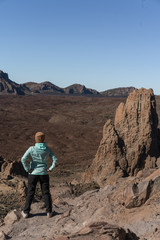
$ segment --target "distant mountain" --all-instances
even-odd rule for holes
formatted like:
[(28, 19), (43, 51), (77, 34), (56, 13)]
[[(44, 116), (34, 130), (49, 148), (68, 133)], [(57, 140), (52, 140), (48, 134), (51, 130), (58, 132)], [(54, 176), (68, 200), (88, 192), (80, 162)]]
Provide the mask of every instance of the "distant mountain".
[(78, 84), (74, 84), (70, 86), (69, 86), (65, 88), (64, 87), (64, 92), (67, 94), (72, 94), (81, 95), (92, 94), (96, 95), (101, 94), (97, 91), (89, 88), (87, 88), (83, 85)]
[(76, 95), (85, 95), (102, 96), (113, 97), (124, 97), (128, 96), (130, 92), (131, 92), (136, 88), (132, 87), (127, 87), (111, 89), (106, 91), (100, 92), (97, 91), (93, 89), (87, 88), (83, 85), (78, 84), (74, 84), (65, 88), (61, 88), (55, 85), (48, 81), (40, 83), (33, 82), (29, 82), (22, 84), (18, 84), (15, 82), (9, 79), (8, 74), (0, 70), (0, 94), (8, 94), (23, 95), (44, 94), (55, 94)]
[(24, 84), (22, 84), (22, 86), (29, 89), (31, 93), (50, 93), (54, 94), (61, 93), (65, 93), (63, 89), (55, 85), (50, 82), (46, 81), (46, 82), (39, 83), (33, 82), (28, 82)]
[(132, 92), (135, 90), (135, 87), (121, 87), (123, 88), (118, 88), (110, 89), (99, 93), (102, 94), (100, 95), (111, 97), (126, 97)]
[(83, 85), (78, 84), (74, 84), (65, 88), (61, 88), (55, 85), (48, 81), (40, 83), (33, 82), (29, 82), (22, 84), (18, 84), (9, 79), (8, 74), (3, 72), (4, 71), (0, 71), (0, 94), (9, 94), (24, 95), (43, 94), (58, 94), (77, 95), (96, 95), (101, 94), (97, 91), (92, 89), (87, 88)]
[[(0, 70), (0, 94), (10, 94), (21, 95), (25, 95), (25, 89), (20, 85), (10, 80), (7, 73), (4, 73), (4, 72)], [(26, 91), (27, 93), (27, 90)]]

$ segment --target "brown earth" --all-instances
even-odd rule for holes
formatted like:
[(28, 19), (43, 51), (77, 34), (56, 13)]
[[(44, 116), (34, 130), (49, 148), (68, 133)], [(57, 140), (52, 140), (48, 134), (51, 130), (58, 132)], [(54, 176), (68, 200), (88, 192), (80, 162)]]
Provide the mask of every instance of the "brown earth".
[[(75, 173), (83, 171), (91, 164), (97, 151), (100, 142), (102, 138), (103, 127), (108, 119), (114, 119), (116, 109), (120, 102), (125, 102), (126, 98), (106, 98), (98, 97), (58, 96), (42, 95), (34, 96), (6, 96), (4, 95), (0, 97), (0, 157), (11, 160), (11, 161), (20, 160), (23, 154), (30, 145), (34, 145), (34, 135), (36, 131), (44, 131), (47, 137), (46, 140), (58, 158), (58, 166), (54, 172), (54, 178), (57, 177), (59, 182), (59, 177), (66, 178), (70, 177), (74, 178)], [(158, 117), (160, 115), (160, 98), (159, 96), (156, 97)]]
[[(63, 211), (64, 206), (64, 213), (59, 212), (52, 222), (48, 222), (43, 226), (44, 219), (30, 217), (28, 222), (21, 219), (16, 225), (7, 225), (1, 228), (2, 232), (0, 234), (3, 235), (3, 230), (8, 236), (5, 238), (20, 239), (39, 239), (43, 231), (45, 235), (42, 239), (50, 239), (60, 234), (65, 235), (68, 233), (78, 234), (73, 236), (66, 236), (66, 239), (93, 239), (93, 235), (100, 239), (115, 239), (115, 235), (119, 228), (129, 229), (141, 237), (141, 240), (158, 240), (160, 236), (159, 225), (159, 170), (152, 169), (152, 171), (138, 173), (137, 177), (131, 177), (119, 179), (114, 185), (108, 185), (104, 188), (94, 190), (86, 193), (74, 199), (73, 195), (79, 196), (84, 189), (80, 190), (81, 185), (78, 186), (78, 191), (71, 185), (56, 185), (64, 181), (69, 181), (76, 177), (78, 183), (78, 174), (85, 170), (91, 163), (97, 150), (100, 141), (102, 137), (102, 131), (104, 123), (109, 119), (113, 119), (115, 114), (115, 110), (119, 103), (126, 99), (110, 98), (63, 97), (57, 96), (7, 97), (0, 97), (0, 112), (5, 114), (0, 116), (5, 121), (1, 121), (1, 133), (0, 164), (3, 158), (14, 160), (20, 159), (21, 155), (30, 145), (34, 144), (34, 133), (40, 130), (47, 133), (47, 142), (53, 149), (59, 159), (59, 164), (53, 173), (55, 181), (51, 181), (51, 193), (54, 200), (54, 206)], [(11, 209), (19, 207), (18, 199), (22, 200), (23, 206), (24, 190), (23, 178), (19, 186), (19, 179), (15, 177), (6, 181), (1, 179), (0, 187), (1, 200), (4, 200), (6, 204), (10, 204)], [(33, 222), (41, 226), (41, 232), (37, 231), (40, 235), (31, 236), (26, 234), (34, 234), (33, 227)], [(46, 218), (45, 214), (41, 212), (43, 208), (36, 208), (34, 213), (34, 203), (33, 206), (33, 214)], [(19, 218), (14, 211), (5, 221), (14, 221)], [(132, 238), (122, 230), (121, 231), (126, 235), (119, 239), (127, 240)], [(156, 97), (157, 103), (157, 111), (159, 116), (160, 97)], [(98, 226), (99, 232), (95, 232), (92, 228), (92, 222)], [(98, 188), (96, 186), (89, 186), (85, 185), (85, 190)], [(51, 228), (49, 224), (57, 226), (57, 229)], [(4, 209), (5, 213), (10, 209)], [(17, 195), (17, 206), (15, 197)], [(39, 192), (36, 197), (40, 197)], [(14, 197), (14, 202), (10, 200)], [(7, 198), (2, 199), (3, 195)], [(150, 236), (146, 238), (146, 234)], [(132, 239), (137, 239), (136, 236)]]
[(23, 154), (30, 145), (34, 145), (34, 134), (38, 131), (43, 131), (47, 136), (46, 140), (49, 145), (57, 156), (58, 160), (57, 175), (64, 176), (72, 175), (74, 172), (83, 170), (92, 162), (102, 136), (102, 132), (103, 126), (108, 119), (114, 119), (115, 110), (121, 101), (125, 102), (125, 98), (103, 98), (59, 96), (38, 95), (40, 96), (0, 96), (0, 127), (1, 131), (0, 138), (0, 155), (4, 158), (9, 159), (13, 161), (21, 158)]
[[(44, 131), (46, 134), (46, 140), (58, 158), (58, 165), (51, 175), (51, 186), (58, 182), (68, 182), (75, 178), (78, 180), (79, 173), (83, 172), (91, 163), (99, 145), (102, 135), (103, 126), (108, 119), (113, 119), (114, 117), (115, 111), (120, 102), (126, 100), (123, 98), (107, 98), (59, 96), (42, 95), (36, 96), (16, 96), (10, 95), (6, 96), (2, 95), (0, 98), (0, 154), (0, 169), (3, 162), (3, 158), (8, 160), (8, 162), (19, 160), (30, 145), (34, 145), (34, 134), (38, 131)], [(18, 205), (20, 206), (19, 199), (19, 195), (15, 194), (16, 188), (16, 181), (13, 185), (14, 180), (10, 179), (6, 180), (0, 180), (0, 188), (8, 192), (7, 196), (3, 191), (0, 193), (1, 201), (0, 210), (2, 218), (6, 213), (14, 208)], [(74, 190), (75, 194), (78, 195), (87, 190), (93, 188), (89, 185), (81, 186)], [(10, 190), (10, 185), (12, 182), (13, 191)], [(8, 170), (10, 172), (10, 166)]]

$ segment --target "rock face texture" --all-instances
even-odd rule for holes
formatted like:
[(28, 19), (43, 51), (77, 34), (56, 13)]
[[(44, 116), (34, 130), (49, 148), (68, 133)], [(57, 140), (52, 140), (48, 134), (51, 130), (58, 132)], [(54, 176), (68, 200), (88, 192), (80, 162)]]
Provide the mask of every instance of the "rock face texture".
[(92, 164), (85, 175), (85, 180), (88, 181), (92, 180), (98, 182), (101, 186), (109, 179), (111, 181), (119, 177), (131, 176), (136, 175), (139, 170), (146, 168), (153, 168), (157, 167), (159, 160), (160, 150), (159, 139), (158, 118), (156, 110), (156, 103), (153, 91), (152, 89), (147, 90), (143, 88), (141, 89), (131, 92), (125, 103), (121, 103), (118, 107), (116, 111), (114, 123), (108, 120), (104, 127), (103, 132), (103, 137), (94, 160)]
[(0, 231), (2, 236), (7, 236), (6, 239), (19, 240), (69, 240), (98, 240), (160, 240), (160, 191), (159, 187), (160, 181), (160, 169), (154, 171), (148, 170), (143, 170), (136, 176), (118, 179), (115, 183), (109, 184), (102, 188), (88, 191), (77, 197), (68, 191), (68, 186), (61, 186), (58, 192), (59, 185), (51, 187), (51, 191), (53, 194), (55, 188), (56, 193), (52, 195), (53, 203), (54, 216), (49, 219), (46, 216), (45, 209), (43, 201), (33, 203), (31, 207), (30, 217), (27, 220), (22, 218), (20, 209), (14, 210), (8, 213), (4, 220), (5, 225), (0, 225)]
[(126, 102), (126, 104), (122, 103), (119, 106), (116, 112), (115, 119), (115, 128), (116, 128), (120, 138), (123, 139), (124, 144), (126, 149), (126, 157), (128, 164), (128, 168), (127, 172), (132, 174), (132, 175), (142, 168), (156, 168), (156, 160), (159, 156), (160, 153), (159, 148), (159, 139), (158, 120), (158, 116), (156, 110), (156, 103), (152, 88), (148, 90), (144, 89), (139, 89), (141, 90), (136, 90), (130, 94)]
[(127, 232), (122, 228), (120, 228), (114, 225), (111, 225), (106, 222), (96, 222), (94, 223), (89, 225), (83, 228), (78, 232), (77, 233), (65, 236), (60, 236), (54, 240), (86, 240), (84, 239), (91, 240), (98, 240), (96, 239), (103, 240), (128, 240), (126, 239), (135, 240), (139, 240), (139, 238), (134, 234), (129, 231)]

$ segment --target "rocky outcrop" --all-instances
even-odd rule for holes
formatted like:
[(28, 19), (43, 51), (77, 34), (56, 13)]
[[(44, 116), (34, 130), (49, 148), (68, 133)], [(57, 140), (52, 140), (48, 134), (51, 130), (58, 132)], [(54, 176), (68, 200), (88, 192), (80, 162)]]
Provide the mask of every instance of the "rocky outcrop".
[[(6, 235), (14, 240), (30, 240), (41, 239), (45, 240), (54, 239), (64, 239), (62, 240), (71, 239), (77, 240), (86, 239), (90, 240), (95, 239), (107, 240), (105, 239), (113, 240), (117, 239), (122, 240), (132, 240), (143, 239), (151, 240), (160, 239), (160, 230), (159, 226), (160, 216), (159, 214), (160, 210), (160, 200), (159, 180), (160, 173), (159, 169), (150, 174), (150, 170), (141, 172), (141, 177), (136, 176), (118, 179), (115, 183), (107, 185), (103, 188), (88, 191), (81, 195), (82, 196), (75, 197), (69, 193), (68, 186), (61, 186), (61, 188), (58, 192), (58, 186), (51, 187), (51, 193), (55, 189), (56, 193), (53, 197), (53, 204), (54, 216), (49, 219), (46, 216), (44, 205), (43, 201), (37, 202), (32, 204), (31, 209), (30, 216), (27, 220), (22, 218), (20, 209), (15, 211), (10, 211), (5, 219), (5, 225), (2, 225), (0, 229)], [(134, 194), (128, 194), (129, 192)]]
[[(118, 205), (111, 204), (109, 199), (113, 191), (117, 187), (109, 186), (107, 188), (98, 190), (89, 191), (80, 196), (75, 198), (71, 197), (65, 197), (57, 199), (55, 204), (53, 201), (54, 216), (50, 219), (47, 218), (46, 215), (43, 202), (39, 202), (32, 204), (30, 215), (29, 219), (19, 219), (20, 210), (14, 211), (10, 211), (5, 218), (5, 225), (0, 229), (7, 235), (13, 239), (20, 240), (29, 239), (27, 240), (41, 239), (42, 235), (45, 236), (45, 240), (54, 239), (76, 239), (74, 240), (86, 239), (90, 240), (94, 239), (129, 240), (127, 239), (137, 240), (139, 239), (135, 233), (133, 233), (131, 229), (123, 227), (119, 225), (120, 221), (120, 217), (117, 217), (115, 222), (113, 218), (114, 214), (119, 214), (122, 208)], [(59, 192), (59, 193), (61, 197), (61, 193)]]
[(158, 166), (159, 161), (160, 149), (159, 140), (160, 138), (158, 126), (158, 118), (156, 110), (156, 103), (153, 91), (152, 89), (147, 90), (142, 88), (143, 89), (136, 90), (130, 94), (125, 103), (120, 104), (116, 111), (114, 123), (108, 120), (103, 129), (103, 137), (94, 160), (84, 177), (86, 181), (93, 181), (97, 182), (101, 185), (105, 184), (106, 180), (112, 181), (120, 177), (130, 176), (136, 175), (139, 170), (146, 168), (154, 168)]
[(109, 178), (110, 178), (110, 182), (117, 178), (125, 175), (127, 166), (127, 161), (124, 154), (125, 149), (120, 140), (116, 130), (111, 120), (108, 120), (103, 129), (103, 137), (95, 157), (90, 167), (86, 172), (84, 177), (84, 181), (87, 182), (94, 181), (101, 185)]
[(113, 240), (119, 239), (120, 240), (145, 240), (156, 240), (160, 239), (160, 229), (159, 225), (160, 217), (160, 191), (159, 187), (160, 183), (160, 170), (158, 169), (153, 172), (150, 169), (142, 171), (135, 176), (117, 179), (117, 181), (102, 188), (88, 191), (78, 197), (74, 197), (69, 190), (68, 186), (62, 185), (58, 192), (59, 185), (50, 188), (53, 194), (55, 188), (56, 193), (52, 195), (53, 199), (53, 204), (54, 216), (49, 219), (46, 216), (44, 205), (42, 201), (37, 202), (32, 204), (29, 219), (24, 219), (22, 218), (20, 209), (10, 211), (6, 216), (4, 221), (5, 225), (0, 225), (0, 232), (3, 232), (2, 236), (6, 236), (15, 240), (33, 240), (37, 239), (48, 240), (52, 239), (63, 240), (79, 240), (83, 239), (88, 240), (98, 239), (102, 240), (106, 239)]
[(151, 192), (152, 186), (152, 182), (150, 181), (143, 181), (138, 184), (139, 183), (133, 183), (126, 188), (124, 192), (124, 206), (127, 208), (131, 208), (138, 207), (142, 205), (149, 199)]
[(125, 189), (124, 192), (124, 206), (127, 208), (132, 208), (139, 207), (144, 204), (147, 200), (151, 198), (159, 192), (160, 178), (160, 169), (156, 170), (151, 174), (142, 180), (138, 182), (133, 182), (129, 184), (128, 185)]
[(139, 89), (141, 90), (136, 90), (132, 93), (131, 93), (127, 99), (126, 104), (122, 103), (119, 106), (116, 112), (115, 119), (115, 127), (117, 130), (119, 137), (123, 140), (125, 147), (126, 158), (128, 163), (128, 167), (127, 172), (132, 175), (136, 173), (139, 169), (146, 168), (154, 168), (157, 166), (156, 163), (160, 153), (159, 146), (159, 137), (158, 120), (158, 116), (156, 110), (156, 103), (154, 94), (152, 89), (147, 90), (145, 89)]
[[(25, 89), (20, 85), (10, 80), (7, 73), (5, 73), (2, 71), (0, 71), (0, 94), (10, 94), (21, 95), (25, 95)], [(28, 90), (26, 89), (26, 91), (30, 91)]]
[(13, 176), (16, 175), (27, 176), (27, 174), (24, 169), (21, 162), (19, 161), (15, 161), (13, 162), (9, 160), (3, 159), (3, 162), (1, 166), (0, 177), (3, 179), (10, 179), (12, 175)]

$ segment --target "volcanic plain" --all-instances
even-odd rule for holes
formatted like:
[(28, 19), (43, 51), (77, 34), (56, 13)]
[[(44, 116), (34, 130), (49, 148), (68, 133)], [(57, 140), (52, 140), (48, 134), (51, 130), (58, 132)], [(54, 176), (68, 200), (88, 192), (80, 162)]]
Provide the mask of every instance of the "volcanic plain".
[(115, 111), (120, 102), (125, 101), (125, 98), (95, 97), (69, 96), (38, 95), (36, 96), (21, 96), (5, 95), (0, 97), (0, 157), (11, 160), (11, 161), (20, 160), (22, 156), (29, 146), (34, 145), (34, 136), (37, 131), (43, 131), (46, 135), (46, 141), (58, 158), (58, 164), (54, 174), (55, 177), (61, 178), (71, 176), (80, 171), (84, 171), (87, 166), (92, 162), (102, 136), (102, 132), (103, 126), (108, 119), (113, 119), (114, 117)]
[[(116, 211), (119, 215), (120, 221), (116, 221), (117, 217), (113, 216), (107, 217), (107, 221), (111, 224), (116, 224), (126, 228), (126, 226), (139, 236), (144, 236), (149, 233), (148, 226), (153, 226), (150, 233), (150, 238), (143, 238), (141, 239), (155, 240), (155, 234), (159, 234), (157, 219), (157, 215), (150, 217), (144, 221), (144, 214), (142, 214), (142, 221), (137, 228), (137, 217), (134, 224), (131, 219), (130, 225), (126, 225), (126, 218), (123, 224), (123, 215), (129, 214), (128, 219), (133, 212), (137, 216), (136, 211), (141, 211), (151, 204), (152, 196), (142, 208), (132, 209), (125, 208), (121, 201), (121, 195), (125, 193), (124, 189), (129, 186), (130, 181), (137, 184), (141, 181), (142, 186), (144, 181), (137, 177), (130, 177), (126, 180), (121, 178), (115, 187), (120, 192), (112, 191), (114, 187), (112, 185), (110, 190), (107, 188), (91, 191), (81, 196), (85, 191), (97, 188), (98, 186), (78, 184), (83, 172), (90, 166), (94, 158), (102, 138), (102, 133), (103, 127), (108, 119), (114, 120), (115, 112), (120, 102), (126, 102), (125, 98), (69, 96), (45, 95), (23, 96), (4, 95), (0, 97), (0, 126), (1, 130), (0, 141), (0, 161), (5, 160), (12, 162), (20, 160), (23, 154), (30, 146), (35, 144), (34, 140), (34, 136), (37, 131), (43, 131), (46, 135), (46, 142), (52, 149), (58, 158), (58, 164), (50, 176), (51, 193), (55, 206), (60, 206), (61, 211), (64, 210), (64, 217), (68, 216), (68, 222), (74, 217), (73, 204), (68, 205), (65, 201), (70, 193), (73, 202), (75, 195), (75, 211), (77, 211), (77, 205), (82, 197), (83, 202), (84, 212), (86, 222), (86, 209), (93, 210), (93, 206), (96, 206), (97, 217), (93, 218), (94, 221), (98, 219), (103, 219), (104, 209), (104, 205), (107, 206), (103, 201), (108, 199), (117, 206), (120, 212)], [(0, 209), (1, 217), (4, 218), (7, 213), (16, 208), (18, 212), (23, 207), (25, 198), (25, 184), (27, 178), (16, 176), (9, 178), (1, 178), (0, 185), (0, 199), (1, 197)], [(22, 234), (27, 234), (24, 230), (25, 221), (21, 220), (21, 224), (10, 226), (12, 230), (8, 230), (8, 225), (4, 226), (3, 221), (0, 220), (0, 225), (7, 236), (11, 236), (15, 239), (22, 239)], [(102, 201), (97, 201), (103, 205), (103, 213), (98, 211), (101, 206), (98, 206), (97, 202), (90, 206), (92, 195), (95, 201), (96, 192), (100, 194)], [(41, 199), (40, 188), (38, 187), (35, 198), (37, 204), (41, 203)], [(160, 116), (160, 98), (158, 95), (156, 98), (158, 116)], [(153, 169), (147, 171), (148, 175), (155, 170), (154, 174), (159, 174), (159, 170)], [(153, 194), (157, 185), (155, 181), (152, 187)], [(52, 221), (60, 221), (58, 215)], [(135, 236), (132, 238), (121, 238), (124, 239), (140, 239)], [(61, 233), (61, 227), (57, 230), (57, 234)], [(106, 191), (108, 190), (109, 198), (106, 198)], [(73, 208), (71, 217), (70, 212), (69, 207)], [(158, 197), (154, 195), (154, 200), (158, 201)], [(77, 224), (81, 224), (81, 221), (75, 220)], [(159, 212), (158, 204), (155, 213)], [(20, 233), (16, 232), (20, 225)], [(33, 204), (33, 211), (35, 206), (40, 205)], [(26, 239), (35, 239), (33, 235), (32, 237)], [(41, 210), (36, 207), (36, 212)], [(107, 214), (115, 212), (111, 210)], [(32, 218), (29, 220), (32, 226)], [(62, 208), (66, 205), (66, 210)], [(125, 213), (121, 214), (122, 209)], [(90, 220), (90, 211), (88, 215)], [(75, 217), (79, 216), (78, 212)], [(119, 197), (116, 199), (117, 193)], [(113, 194), (113, 202), (111, 198)], [(104, 197), (102, 193), (104, 190)], [(44, 224), (45, 231), (47, 231)]]

